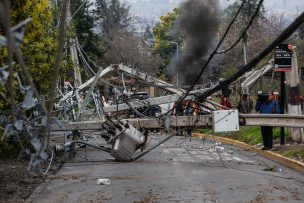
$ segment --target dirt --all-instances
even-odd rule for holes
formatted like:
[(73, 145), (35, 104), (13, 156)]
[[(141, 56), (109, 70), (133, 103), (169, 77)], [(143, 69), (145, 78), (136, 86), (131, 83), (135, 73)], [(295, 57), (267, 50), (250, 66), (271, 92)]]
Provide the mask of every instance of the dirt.
[(290, 142), (286, 144), (282, 146), (281, 146), (278, 144), (275, 145), (273, 151), (274, 152), (295, 160), (298, 161), (299, 161), (304, 163), (304, 143), (303, 143)]
[[(13, 158), (10, 159), (0, 160), (0, 203), (19, 202), (24, 202), (31, 194), (35, 189), (38, 186), (46, 181), (47, 176), (42, 174), (38, 172), (30, 172), (27, 170), (29, 162), (28, 160), (20, 160)], [(60, 164), (53, 164), (50, 169), (48, 174), (54, 174), (59, 168)]]

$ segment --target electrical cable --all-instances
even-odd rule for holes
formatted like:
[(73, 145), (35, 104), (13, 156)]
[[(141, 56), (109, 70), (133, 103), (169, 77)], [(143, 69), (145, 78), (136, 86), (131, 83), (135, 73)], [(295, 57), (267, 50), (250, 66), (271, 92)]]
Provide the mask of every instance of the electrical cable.
[[(218, 54), (222, 54), (226, 53), (232, 49), (246, 36), (247, 32), (251, 26), (254, 20), (257, 16), (260, 9), (264, 1), (265, 0), (260, 0), (254, 14), (253, 15), (250, 20), (248, 24), (240, 36), (232, 46), (225, 50), (218, 52), (215, 53)], [(233, 19), (235, 20), (237, 16)], [(244, 0), (243, 3), (245, 2)]]
[(84, 50), (80, 45), (78, 41), (77, 42), (78, 44), (80, 49), (84, 55), (93, 66), (96, 66), (94, 67), (98, 69), (101, 67), (99, 66), (88, 56)]
[(296, 35), (286, 40), (285, 42), (289, 42), (301, 36), (302, 35), (304, 35), (304, 30), (302, 31)]
[[(206, 62), (202, 68), (200, 72), (190, 87), (184, 95), (179, 99), (178, 103), (182, 102), (187, 96), (197, 83), (200, 79), (204, 71), (211, 61), (215, 55), (216, 55), (217, 51), (227, 36), (235, 20), (239, 14), (243, 6), (246, 1), (247, 0), (244, 0), (236, 13), (234, 17), (227, 28), (224, 34), (220, 40), (214, 51), (210, 54)], [(256, 13), (258, 13), (260, 6), (258, 6), (255, 12)], [(259, 5), (262, 4), (264, 0), (260, 0)], [(168, 113), (174, 110), (172, 108)], [(252, 25), (246, 27), (248, 27), (248, 28)], [(256, 15), (253, 16), (256, 17)], [(253, 18), (252, 19), (253, 21)]]
[(41, 168), (40, 166), (39, 168), (40, 172), (44, 175), (48, 175), (47, 174), (50, 168), (53, 161), (54, 155), (54, 150), (52, 150), (52, 151), (51, 155), (52, 153), (51, 158), (49, 164), (46, 170), (46, 171), (43, 172)]
[(77, 40), (76, 43), (76, 47), (78, 52), (86, 67), (92, 72), (95, 77), (96, 73), (89, 64), (86, 60), (83, 54), (81, 48), (80, 50), (80, 46)]
[(238, 71), (234, 74), (232, 76), (213, 87), (208, 90), (202, 94), (200, 95), (198, 99), (203, 100), (214, 93), (220, 90), (224, 87), (229, 85), (248, 71), (255, 67), (257, 64), (269, 54), (273, 51), (277, 45), (285, 41), (294, 31), (298, 29), (298, 28), (304, 21), (304, 11), (300, 16), (293, 21), (279, 36), (268, 46), (259, 54), (246, 65), (244, 66)]

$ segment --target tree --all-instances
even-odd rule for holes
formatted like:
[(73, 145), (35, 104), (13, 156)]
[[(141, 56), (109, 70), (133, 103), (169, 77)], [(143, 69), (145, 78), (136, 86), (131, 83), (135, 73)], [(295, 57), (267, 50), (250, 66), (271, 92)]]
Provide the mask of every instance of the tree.
[(143, 34), (143, 39), (147, 44), (152, 46), (153, 44), (154, 46), (154, 36), (151, 24), (149, 24), (147, 23), (145, 27), (145, 30)]
[[(242, 10), (241, 10), (239, 15), (239, 19), (242, 19), (236, 24), (240, 23), (242, 25), (244, 25), (253, 15), (258, 5), (260, 0), (247, 0), (243, 6)], [(236, 0), (233, 4), (229, 5), (224, 11), (225, 15), (224, 17), (227, 19), (232, 19), (240, 6), (243, 2), (243, 0)], [(258, 14), (258, 18), (263, 18), (266, 11), (264, 6), (263, 4)]]
[(151, 52), (150, 48), (142, 38), (133, 34), (134, 33), (126, 31), (124, 32), (118, 32), (114, 30), (113, 33), (110, 33), (112, 39), (109, 43), (109, 48), (104, 57), (104, 63), (110, 64), (113, 63), (122, 63), (128, 66), (133, 67), (141, 71), (151, 75), (155, 75), (160, 64), (162, 62), (160, 57), (156, 54)]
[[(284, 19), (282, 16), (274, 14), (266, 15), (264, 6), (262, 6), (257, 16), (254, 20), (247, 33), (246, 39), (244, 39), (246, 43), (246, 48), (248, 61), (253, 58), (261, 51), (283, 30), (285, 23)], [(251, 0), (246, 2), (242, 10), (236, 21), (232, 27), (221, 48), (224, 50), (230, 47), (239, 37), (245, 28), (248, 24), (249, 20), (254, 13), (257, 6), (259, 0)], [(221, 61), (218, 68), (217, 72), (223, 77), (227, 72), (231, 73), (230, 69), (237, 70), (244, 65), (244, 56), (243, 43), (239, 43), (235, 48), (226, 53), (221, 56)], [(224, 13), (223, 20), (220, 27), (220, 36), (222, 36), (228, 25), (243, 1), (238, 0), (227, 8)]]
[(119, 0), (96, 0), (95, 5), (96, 8), (94, 10), (95, 18), (97, 23), (97, 27), (103, 35), (108, 36), (112, 30), (121, 30), (128, 29), (126, 28), (130, 25), (130, 21), (129, 8), (130, 8), (126, 2), (121, 3)]
[(176, 44), (175, 44), (171, 42), (175, 42), (182, 46), (182, 40), (179, 36), (179, 33), (175, 33), (173, 32), (176, 20), (180, 14), (179, 10), (175, 8), (173, 11), (164, 16), (160, 16), (160, 21), (153, 29), (154, 37), (155, 41), (154, 46), (154, 52), (160, 55), (164, 62), (163, 63), (160, 67), (159, 70), (159, 76), (163, 76), (161, 77), (166, 78), (168, 77), (168, 67), (170, 60), (174, 55), (176, 52), (176, 48), (177, 50)]
[(93, 4), (86, 0), (74, 0), (69, 2), (71, 2), (71, 15), (73, 16), (72, 21), (72, 23), (76, 33), (76, 35), (80, 44), (87, 54), (94, 59), (101, 55), (102, 51), (99, 48), (98, 38), (99, 38), (94, 32), (94, 17), (92, 12), (90, 8)]
[[(25, 61), (33, 77), (39, 91), (43, 94), (47, 92), (50, 88), (52, 82), (51, 77), (51, 72), (53, 68), (55, 61), (55, 55), (57, 43), (56, 36), (57, 32), (54, 26), (54, 22), (53, 9), (51, 8), (48, 0), (10, 0), (11, 10), (11, 24), (15, 25), (28, 17), (31, 17), (31, 21), (26, 27), (26, 33), (23, 41), (21, 45), (21, 50), (23, 54)], [(7, 65), (7, 49), (0, 47), (0, 56), (1, 66)]]

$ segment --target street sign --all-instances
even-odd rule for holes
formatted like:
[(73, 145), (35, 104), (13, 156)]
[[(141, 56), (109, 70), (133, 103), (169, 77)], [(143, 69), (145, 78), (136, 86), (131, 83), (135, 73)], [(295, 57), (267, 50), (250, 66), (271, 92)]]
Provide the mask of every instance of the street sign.
[(291, 71), (292, 65), (292, 45), (288, 44), (279, 44), (275, 49), (275, 55), (274, 59), (275, 71), (285, 72), (287, 71)]

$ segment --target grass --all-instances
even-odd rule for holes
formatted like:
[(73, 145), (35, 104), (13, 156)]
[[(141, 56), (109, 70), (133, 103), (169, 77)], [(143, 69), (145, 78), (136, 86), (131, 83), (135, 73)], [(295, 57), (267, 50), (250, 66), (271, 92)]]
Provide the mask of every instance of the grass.
[(280, 154), (282, 154), (284, 156), (292, 158), (295, 157), (300, 157), (304, 158), (304, 149), (291, 149), (289, 150), (288, 150), (280, 152)]
[[(203, 129), (204, 130), (199, 130), (199, 133), (212, 134), (216, 135), (217, 136), (225, 137), (241, 141), (251, 145), (255, 145), (261, 143), (262, 143), (262, 139), (260, 127), (240, 127), (240, 129), (238, 132), (222, 133), (212, 133), (212, 131)], [(274, 128), (273, 132), (273, 136), (274, 140), (280, 138), (280, 128)], [(286, 139), (290, 139), (289, 138), (287, 134)]]
[[(225, 137), (243, 142), (251, 145), (255, 145), (261, 143), (262, 145), (262, 139), (260, 127), (240, 127), (240, 131), (236, 132), (224, 133), (213, 133), (212, 130), (202, 129), (203, 130), (198, 130), (199, 133), (205, 134), (209, 134), (218, 136)], [(300, 158), (304, 159), (304, 151), (303, 147), (300, 147), (296, 145), (286, 146), (280, 146), (273, 152), (275, 152), (289, 158)], [(280, 138), (280, 129), (281, 128), (277, 127), (273, 129), (273, 136), (274, 142), (278, 142)], [(285, 129), (285, 138), (286, 142), (292, 141)]]

